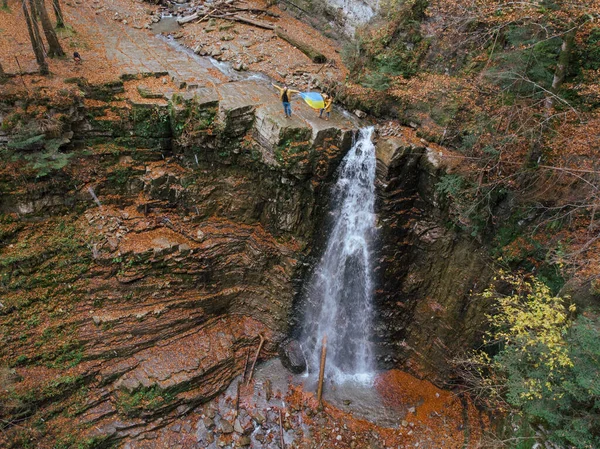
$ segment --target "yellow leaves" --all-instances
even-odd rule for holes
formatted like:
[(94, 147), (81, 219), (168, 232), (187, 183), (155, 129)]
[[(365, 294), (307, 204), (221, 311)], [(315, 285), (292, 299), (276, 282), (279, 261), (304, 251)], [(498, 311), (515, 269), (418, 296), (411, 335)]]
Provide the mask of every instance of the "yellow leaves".
[(490, 288), (485, 291), (482, 296), (489, 298), (493, 296), (497, 297), (497, 314), (487, 316), (492, 326), (491, 337), (496, 340), (500, 340), (509, 345), (518, 345), (519, 351), (526, 355), (533, 352), (540, 358), (535, 361), (534, 366), (538, 367), (543, 363), (550, 372), (555, 371), (560, 368), (572, 367), (573, 363), (570, 358), (564, 337), (570, 324), (569, 314), (575, 312), (575, 306), (571, 305), (566, 309), (563, 298), (552, 295), (550, 289), (545, 284), (534, 278), (527, 280), (521, 277), (510, 275), (500, 272), (498, 278), (512, 286), (512, 294), (504, 296), (500, 295)]
[(571, 304), (569, 307), (569, 312), (574, 313), (576, 310), (576, 306), (575, 304)]

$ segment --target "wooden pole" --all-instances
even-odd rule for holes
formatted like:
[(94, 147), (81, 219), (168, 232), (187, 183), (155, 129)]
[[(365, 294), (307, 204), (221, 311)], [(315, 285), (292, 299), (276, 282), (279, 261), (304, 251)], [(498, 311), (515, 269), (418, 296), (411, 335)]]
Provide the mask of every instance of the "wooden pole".
[(17, 65), (19, 68), (19, 72), (20, 78), (23, 84), (26, 91), (29, 92), (29, 91), (25, 82), (23, 78), (23, 71), (20, 64), (18, 59), (16, 55), (14, 55), (14, 57), (17, 63)]
[(256, 352), (250, 372), (249, 379), (248, 377), (247, 385), (252, 381), (253, 375), (256, 363), (265, 340), (262, 334), (259, 335), (260, 339), (260, 342)]
[(322, 346), (320, 362), (320, 369), (319, 373), (318, 386), (317, 395), (318, 405), (321, 406), (322, 404), (323, 383), (324, 379), (325, 367), (326, 362), (327, 344), (327, 336), (325, 335), (322, 341)]
[(279, 409), (279, 417), (280, 437), (280, 443), (281, 449), (285, 449), (285, 444), (284, 437), (283, 426), (282, 411), (283, 410)]

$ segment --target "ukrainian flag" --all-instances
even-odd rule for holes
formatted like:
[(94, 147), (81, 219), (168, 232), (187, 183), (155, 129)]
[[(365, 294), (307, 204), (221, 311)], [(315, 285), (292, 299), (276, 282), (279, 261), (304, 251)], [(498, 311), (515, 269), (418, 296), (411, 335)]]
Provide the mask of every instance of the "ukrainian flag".
[(324, 108), (325, 101), (323, 97), (320, 93), (316, 92), (302, 92), (299, 94), (304, 100), (311, 108), (319, 110)]

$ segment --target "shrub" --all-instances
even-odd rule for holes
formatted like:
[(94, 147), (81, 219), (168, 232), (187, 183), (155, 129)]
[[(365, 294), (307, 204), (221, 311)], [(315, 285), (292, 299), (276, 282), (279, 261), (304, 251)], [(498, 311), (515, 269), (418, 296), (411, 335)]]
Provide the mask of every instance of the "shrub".
[(537, 442), (550, 442), (558, 447), (585, 449), (600, 447), (600, 385), (597, 380), (600, 375), (600, 318), (592, 314), (583, 314), (574, 319), (575, 306), (567, 306), (569, 299), (551, 295), (550, 288), (537, 279), (521, 277), (502, 273), (497, 281), (508, 294), (503, 294), (492, 288), (485, 291), (482, 296), (496, 299), (496, 311), (488, 316), (491, 327), (485, 352), (479, 352), (472, 359), (472, 367), (476, 367), (481, 381), (480, 387), (488, 390), (487, 397), (495, 397), (497, 405), (503, 401), (509, 408), (513, 421), (520, 421), (520, 427), (534, 429), (533, 434), (522, 441), (530, 447)]

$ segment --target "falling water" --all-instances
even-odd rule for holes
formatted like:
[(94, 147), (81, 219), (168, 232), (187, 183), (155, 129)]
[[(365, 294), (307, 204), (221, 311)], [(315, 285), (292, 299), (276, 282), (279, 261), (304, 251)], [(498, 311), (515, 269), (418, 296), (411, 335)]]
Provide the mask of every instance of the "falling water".
[(92, 198), (98, 206), (101, 210), (102, 209), (102, 205), (95, 193), (92, 187), (88, 187), (88, 191), (92, 197)]
[(358, 140), (343, 160), (339, 170), (339, 176), (332, 195), (332, 228), (325, 250), (312, 275), (307, 288), (306, 305), (301, 341), (306, 354), (310, 373), (318, 371), (322, 337), (327, 335), (327, 354), (326, 375), (338, 383), (350, 380), (369, 382), (372, 377), (372, 350), (370, 341), (373, 283), (371, 276), (371, 243), (373, 239), (375, 226), (374, 204), (375, 200), (374, 182), (375, 178), (375, 149), (371, 139), (373, 127), (362, 129)]

